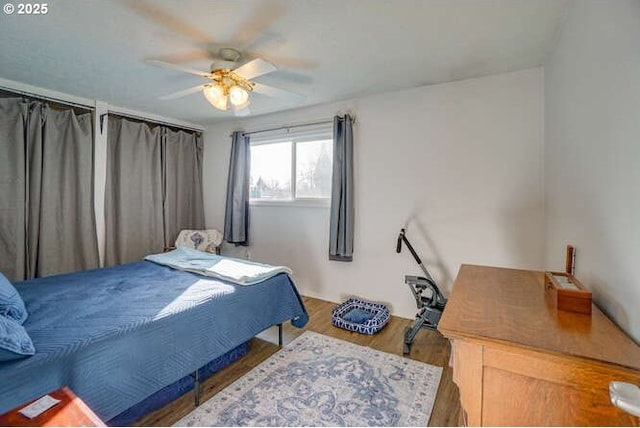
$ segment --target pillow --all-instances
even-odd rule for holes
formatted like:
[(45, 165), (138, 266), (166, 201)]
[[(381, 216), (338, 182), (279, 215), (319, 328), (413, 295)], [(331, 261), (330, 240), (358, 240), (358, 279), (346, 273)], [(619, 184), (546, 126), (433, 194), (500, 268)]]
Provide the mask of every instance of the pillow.
[(180, 232), (174, 244), (176, 248), (181, 247), (185, 247), (194, 249), (205, 252), (216, 253), (216, 247), (220, 246), (223, 240), (223, 236), (222, 233), (215, 229), (193, 230), (189, 230), (185, 229)]
[(18, 292), (15, 288), (1, 272), (0, 275), (0, 316), (10, 318), (16, 321), (20, 324), (24, 323), (28, 316), (24, 303)]
[(24, 327), (12, 319), (4, 317), (0, 317), (0, 361), (8, 361), (26, 357), (35, 354), (35, 348)]

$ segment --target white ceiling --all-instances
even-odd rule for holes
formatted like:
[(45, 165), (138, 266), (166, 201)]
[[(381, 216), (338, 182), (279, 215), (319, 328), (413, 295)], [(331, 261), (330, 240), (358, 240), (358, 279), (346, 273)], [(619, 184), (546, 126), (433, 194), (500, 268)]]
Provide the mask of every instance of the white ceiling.
[(231, 118), (231, 113), (217, 111), (198, 93), (177, 100), (159, 101), (158, 96), (204, 83), (204, 78), (146, 64), (143, 60), (154, 58), (208, 71), (214, 54), (223, 46), (238, 48), (273, 62), (280, 70), (255, 80), (305, 95), (305, 104), (291, 103), (257, 94), (252, 95), (251, 114), (260, 114), (377, 93), (533, 67), (542, 64), (562, 17), (566, 2), (556, 0), (188, 0), (55, 0), (49, 2), (49, 14), (41, 16), (0, 15), (0, 77), (128, 108), (199, 123), (209, 123)]

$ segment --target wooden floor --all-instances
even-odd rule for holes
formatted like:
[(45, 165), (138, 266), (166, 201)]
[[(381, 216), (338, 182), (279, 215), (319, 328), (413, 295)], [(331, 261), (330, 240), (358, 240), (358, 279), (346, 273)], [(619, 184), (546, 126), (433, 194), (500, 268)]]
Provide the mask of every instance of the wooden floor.
[[(331, 310), (336, 304), (313, 298), (302, 297), (311, 319), (304, 329), (298, 329), (288, 324), (284, 326), (284, 341), (285, 345), (305, 331), (309, 330), (393, 354), (402, 355), (404, 329), (411, 324), (411, 320), (393, 317), (382, 331), (372, 336), (350, 332), (331, 326)], [(410, 358), (444, 368), (429, 426), (458, 426), (459, 403), (458, 390), (452, 380), (452, 370), (449, 366), (450, 348), (449, 342), (438, 333), (423, 329), (415, 338), (411, 350)], [(260, 336), (266, 339), (252, 339), (249, 354), (221, 370), (201, 384), (201, 403), (207, 400), (279, 350), (277, 344), (277, 327)], [(170, 426), (194, 409), (194, 393), (187, 393), (182, 397), (138, 421), (136, 426)]]

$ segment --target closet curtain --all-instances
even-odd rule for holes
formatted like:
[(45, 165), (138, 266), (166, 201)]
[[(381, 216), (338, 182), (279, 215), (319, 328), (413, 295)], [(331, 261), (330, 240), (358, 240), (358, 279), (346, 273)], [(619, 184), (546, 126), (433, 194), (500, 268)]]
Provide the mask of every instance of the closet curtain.
[(110, 265), (126, 263), (139, 260), (149, 254), (162, 252), (164, 248), (172, 245), (181, 229), (204, 229), (204, 214), (202, 192), (202, 163), (203, 153), (201, 134), (175, 130), (162, 126), (155, 126), (117, 116), (111, 116), (108, 121), (107, 152), (107, 179), (105, 193), (105, 264)]
[(165, 247), (173, 246), (177, 236), (182, 229), (204, 229), (203, 189), (202, 179), (203, 143), (201, 134), (163, 129), (163, 144), (164, 198), (163, 206)]
[(353, 120), (348, 114), (343, 117), (334, 116), (333, 133), (334, 144), (333, 157), (332, 190), (330, 216), (330, 228), (329, 259), (335, 261), (351, 262), (353, 255), (354, 225), (353, 164)]
[(93, 129), (91, 112), (76, 113), (73, 108), (54, 105), (44, 102), (19, 98), (2, 98), (0, 105), (0, 270), (13, 281), (99, 267), (93, 200)]
[(164, 246), (162, 175), (161, 139), (159, 127), (151, 128), (144, 123), (134, 122), (118, 117), (108, 117), (107, 141), (107, 172), (105, 192), (105, 266), (114, 265), (139, 260), (149, 254), (161, 252)]

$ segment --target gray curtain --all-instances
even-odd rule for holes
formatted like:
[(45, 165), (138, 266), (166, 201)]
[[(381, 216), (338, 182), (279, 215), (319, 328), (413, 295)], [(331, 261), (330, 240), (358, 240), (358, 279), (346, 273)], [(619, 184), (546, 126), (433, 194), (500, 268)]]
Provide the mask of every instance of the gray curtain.
[(22, 104), (22, 99), (0, 99), (0, 271), (7, 276), (9, 280), (20, 280), (25, 279), (27, 270), (26, 239), (26, 142)]
[(164, 195), (163, 207), (164, 219), (164, 246), (168, 247), (173, 245), (180, 231), (184, 229), (204, 229), (204, 216), (202, 178), (203, 145), (201, 135), (197, 133), (177, 131), (166, 128), (163, 131), (163, 151)]
[(351, 262), (353, 255), (354, 225), (353, 164), (353, 120), (348, 114), (343, 117), (334, 116), (333, 137), (334, 141), (333, 160), (332, 190), (330, 220), (330, 231), (329, 260)]
[(107, 159), (107, 178), (105, 194), (105, 264), (110, 265), (126, 263), (142, 259), (146, 255), (163, 251), (165, 247), (172, 246), (181, 229), (204, 229), (204, 216), (202, 182), (203, 143), (201, 134), (146, 123), (111, 115), (109, 119)]
[(247, 246), (249, 242), (249, 191), (250, 169), (250, 140), (248, 135), (236, 131), (232, 135), (232, 144), (228, 177), (225, 216), (225, 224), (224, 235), (227, 242), (239, 245)]
[(120, 117), (108, 117), (107, 154), (107, 173), (105, 195), (105, 265), (121, 264), (138, 260), (149, 254), (162, 252), (164, 245), (162, 156), (161, 127), (150, 128), (147, 124), (128, 120)]
[(12, 280), (19, 280), (98, 267), (98, 253), (93, 202), (93, 122), (91, 112), (76, 113), (72, 108), (18, 98), (0, 98), (0, 194), (2, 217), (0, 221), (0, 265), (4, 273)]

